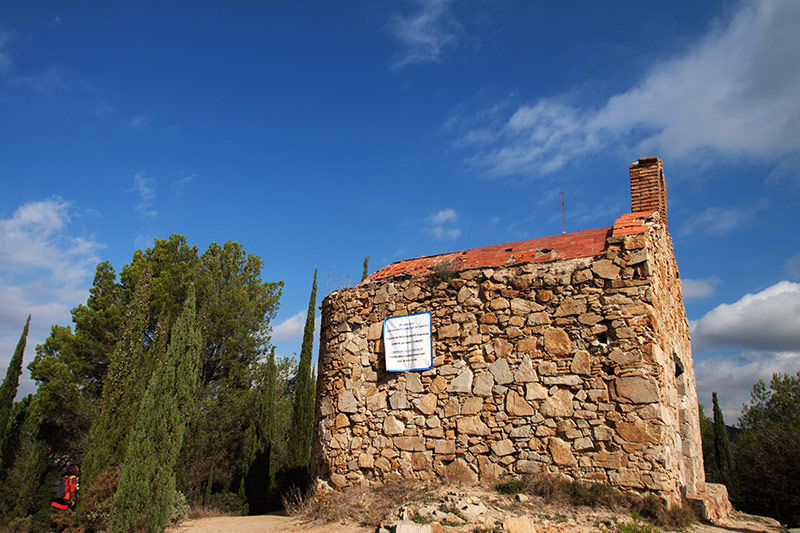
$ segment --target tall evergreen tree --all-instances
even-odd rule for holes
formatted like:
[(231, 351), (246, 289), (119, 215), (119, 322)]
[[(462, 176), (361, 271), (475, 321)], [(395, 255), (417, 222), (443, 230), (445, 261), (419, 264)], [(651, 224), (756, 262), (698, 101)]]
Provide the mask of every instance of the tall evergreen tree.
[(732, 478), (733, 464), (728, 435), (722, 412), (719, 406), (716, 392), (712, 392), (713, 412), (714, 446), (714, 462), (717, 469), (718, 477), (721, 482), (727, 485), (731, 484)]
[(19, 379), (22, 372), (23, 353), (25, 349), (31, 316), (29, 315), (14, 353), (9, 363), (5, 378), (0, 388), (0, 449), (2, 449), (10, 425), (13, 406), (19, 383)]
[(278, 371), (275, 359), (275, 348), (273, 347), (266, 363), (263, 367), (264, 371), (257, 390), (256, 417), (248, 430), (252, 432), (252, 451), (246, 477), (246, 493), (250, 514), (261, 514), (267, 511), (267, 501), (269, 489), (271, 485), (272, 448), (274, 439), (278, 431), (277, 394)]
[(167, 525), (175, 495), (176, 463), (182, 445), (188, 416), (195, 400), (200, 373), (203, 342), (196, 323), (195, 298), (194, 289), (190, 288), (184, 307), (174, 327), (164, 360), (155, 370), (144, 393), (125, 457), (124, 466), (112, 508), (112, 531), (135, 531), (162, 532)]
[(295, 393), (293, 415), (293, 438), (295, 454), (294, 461), (297, 466), (306, 466), (310, 459), (310, 450), (314, 412), (314, 385), (311, 375), (311, 364), (313, 345), (317, 283), (317, 272), (315, 269), (303, 338), (295, 388)]
[(83, 476), (84, 485), (89, 488), (97, 475), (109, 468), (115, 468), (123, 461), (131, 429), (131, 421), (135, 419), (141, 397), (141, 390), (149, 376), (142, 375), (147, 367), (145, 357), (144, 336), (149, 314), (150, 269), (146, 269), (135, 290), (131, 301), (127, 306), (121, 335), (108, 368), (102, 395), (102, 410), (90, 431), (88, 447), (84, 461)]
[(361, 281), (363, 282), (368, 276), (369, 265), (369, 261), (370, 257), (366, 256), (364, 259), (363, 264), (363, 269)]

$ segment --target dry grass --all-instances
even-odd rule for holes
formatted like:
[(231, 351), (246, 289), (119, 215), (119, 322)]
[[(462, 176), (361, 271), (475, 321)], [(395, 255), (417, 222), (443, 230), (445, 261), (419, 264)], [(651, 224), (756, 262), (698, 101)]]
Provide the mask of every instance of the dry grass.
[(209, 518), (225, 516), (235, 516), (234, 513), (222, 511), (218, 509), (195, 504), (193, 504), (188, 511), (188, 519), (194, 519)]
[(387, 482), (383, 487), (375, 489), (353, 487), (338, 491), (320, 490), (304, 496), (298, 491), (291, 492), (284, 499), (284, 506), (288, 514), (310, 520), (340, 521), (357, 516), (361, 525), (376, 527), (399, 506), (413, 502), (426, 501), (432, 492), (430, 486), (405, 480), (403, 481)]

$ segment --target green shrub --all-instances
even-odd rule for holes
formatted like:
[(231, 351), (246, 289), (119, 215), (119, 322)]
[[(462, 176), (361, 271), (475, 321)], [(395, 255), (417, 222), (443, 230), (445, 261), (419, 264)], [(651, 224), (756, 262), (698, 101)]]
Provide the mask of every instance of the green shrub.
[(246, 515), (248, 511), (248, 506), (246, 500), (234, 493), (229, 491), (225, 491), (223, 492), (215, 493), (210, 496), (207, 507), (220, 511), (221, 513), (235, 515)]

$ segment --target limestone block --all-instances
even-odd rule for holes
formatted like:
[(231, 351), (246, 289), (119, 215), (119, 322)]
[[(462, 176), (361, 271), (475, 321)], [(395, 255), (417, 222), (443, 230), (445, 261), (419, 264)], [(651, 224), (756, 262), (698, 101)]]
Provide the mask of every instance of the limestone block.
[(573, 443), (573, 449), (576, 451), (583, 451), (591, 449), (595, 446), (594, 445), (591, 439), (587, 437), (582, 437), (576, 439)]
[(506, 340), (501, 338), (499, 338), (494, 340), (493, 345), (495, 355), (499, 358), (503, 358), (507, 357), (512, 351), (514, 347), (513, 344)]
[(456, 323), (442, 326), (436, 329), (436, 337), (440, 339), (450, 338), (457, 337), (460, 332), (460, 325)]
[(510, 370), (507, 359), (503, 358), (496, 360), (489, 368), (489, 370), (494, 377), (496, 383), (505, 385), (514, 381), (513, 376)]
[(373, 469), (375, 460), (374, 456), (366, 453), (359, 454), (358, 460), (359, 468), (364, 469)]
[(336, 429), (340, 429), (346, 427), (350, 425), (350, 421), (346, 414), (340, 412), (335, 419), (335, 425)]
[(455, 453), (456, 445), (455, 440), (450, 440), (440, 439), (435, 441), (435, 445), (434, 452), (437, 454), (449, 455)]
[(548, 449), (555, 464), (562, 466), (572, 466), (578, 463), (572, 452), (569, 443), (555, 437), (551, 437), (548, 441)]
[(406, 391), (414, 393), (420, 393), (424, 391), (424, 388), (419, 374), (415, 372), (408, 372), (403, 375), (405, 375)]
[(478, 435), (483, 436), (488, 435), (490, 431), (486, 424), (477, 416), (469, 416), (458, 419), (457, 424), (457, 428), (459, 433), (467, 435)]
[(465, 285), (459, 291), (457, 295), (457, 302), (460, 304), (464, 303), (469, 298), (477, 296), (477, 292), (476, 290)]
[(494, 383), (494, 376), (489, 372), (484, 372), (476, 377), (474, 381), (473, 394), (480, 396), (491, 396)]
[(513, 298), (510, 303), (511, 313), (515, 315), (526, 316), (531, 312), (531, 306), (529, 301), (519, 298)]
[(404, 451), (425, 451), (425, 439), (420, 436), (398, 436), (393, 439), (394, 445), (398, 448)]
[(551, 376), (543, 377), (542, 381), (546, 385), (550, 386), (557, 385), (563, 385), (573, 387), (577, 386), (582, 385), (584, 380), (580, 376), (572, 375), (563, 375), (559, 376)]
[(639, 443), (650, 442), (648, 443), (657, 444), (661, 442), (662, 432), (662, 426), (642, 421), (634, 422), (623, 422), (621, 421), (616, 423), (616, 429), (618, 434), (624, 439), (630, 442)]
[(402, 434), (405, 428), (405, 424), (392, 415), (388, 415), (384, 420), (383, 426), (383, 430), (384, 434), (389, 435), (397, 435)]
[(531, 405), (516, 392), (512, 390), (509, 390), (506, 395), (506, 411), (509, 416), (518, 416), (516, 417), (530, 416), (534, 414), (534, 410)]
[(392, 409), (397, 410), (401, 410), (408, 409), (409, 407), (405, 390), (396, 390), (389, 398), (389, 403)]
[(413, 405), (417, 410), (426, 415), (430, 415), (434, 413), (437, 405), (438, 400), (436, 395), (431, 393), (421, 395), (421, 396), (413, 401)]
[(554, 314), (555, 317), (562, 317), (576, 315), (586, 312), (588, 306), (585, 298), (579, 298), (567, 297), (557, 308)]
[(568, 417), (572, 416), (574, 412), (573, 403), (573, 395), (569, 390), (563, 389), (558, 389), (553, 395), (542, 402), (540, 409), (541, 414), (546, 417)]
[(490, 446), (493, 452), (497, 455), (502, 457), (503, 456), (508, 455), (514, 452), (515, 448), (511, 440), (505, 439), (506, 440), (497, 441), (493, 442)]
[(542, 376), (553, 376), (557, 375), (558, 371), (558, 367), (556, 361), (541, 361), (538, 366), (538, 373)]
[(503, 521), (503, 531), (507, 533), (537, 533), (533, 522), (530, 517), (524, 516), (507, 516)]
[(535, 473), (541, 471), (541, 466), (537, 463), (533, 461), (525, 460), (518, 460), (515, 465), (517, 473), (525, 474), (526, 473)]
[(553, 355), (566, 355), (572, 352), (573, 344), (568, 335), (562, 328), (553, 327), (546, 330), (544, 334), (544, 348), (546, 353)]
[(483, 399), (477, 396), (473, 396), (466, 399), (462, 407), (461, 412), (462, 415), (474, 415), (478, 413), (482, 410), (483, 406)]
[(500, 297), (490, 300), (489, 307), (494, 311), (503, 310), (509, 308), (509, 303), (507, 299)]
[(457, 377), (453, 379), (447, 387), (447, 392), (462, 393), (468, 393), (472, 391), (473, 373), (468, 367), (462, 370)]
[(525, 396), (527, 400), (539, 400), (547, 398), (548, 394), (548, 388), (538, 383), (527, 383), (526, 386), (526, 396)]
[(644, 376), (631, 376), (627, 377), (616, 377), (616, 391), (618, 396), (622, 399), (629, 402), (640, 404), (657, 402), (659, 399), (657, 385), (650, 379)]
[(620, 271), (620, 267), (616, 265), (610, 260), (605, 259), (594, 262), (590, 270), (597, 276), (604, 279), (617, 279)]
[(537, 350), (538, 338), (534, 337), (529, 337), (521, 339), (517, 343), (517, 348), (516, 348), (518, 352), (531, 352)]
[(444, 470), (444, 476), (448, 481), (452, 483), (477, 484), (479, 479), (477, 473), (471, 469), (467, 463), (462, 459), (458, 458), (446, 466)]
[(578, 351), (573, 358), (570, 369), (573, 373), (583, 375), (590, 375), (592, 369), (590, 352), (584, 351)]
[(351, 391), (347, 390), (339, 393), (337, 403), (339, 411), (345, 413), (356, 413), (358, 410), (358, 403), (354, 395)]

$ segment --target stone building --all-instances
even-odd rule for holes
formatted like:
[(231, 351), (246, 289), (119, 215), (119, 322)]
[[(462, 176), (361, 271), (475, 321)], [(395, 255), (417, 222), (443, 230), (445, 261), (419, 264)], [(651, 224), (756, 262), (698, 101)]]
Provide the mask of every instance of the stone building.
[[(312, 459), (314, 474), (338, 487), (377, 484), (400, 477), (468, 483), (489, 483), (507, 475), (537, 472), (556, 473), (584, 481), (603, 482), (625, 490), (654, 493), (672, 505), (685, 496), (706, 500), (695, 382), (688, 325), (682, 300), (680, 279), (667, 226), (666, 188), (661, 159), (641, 158), (630, 167), (632, 213), (620, 215), (612, 226), (396, 262), (374, 273), (356, 287), (335, 291), (323, 300), (315, 432)], [(386, 371), (384, 319), (424, 312), (431, 313), (432, 368), (413, 372)]]

